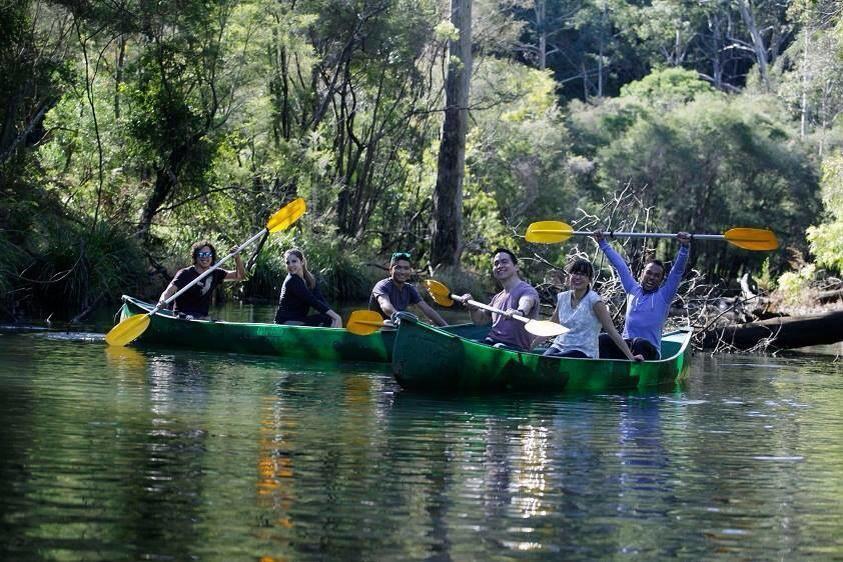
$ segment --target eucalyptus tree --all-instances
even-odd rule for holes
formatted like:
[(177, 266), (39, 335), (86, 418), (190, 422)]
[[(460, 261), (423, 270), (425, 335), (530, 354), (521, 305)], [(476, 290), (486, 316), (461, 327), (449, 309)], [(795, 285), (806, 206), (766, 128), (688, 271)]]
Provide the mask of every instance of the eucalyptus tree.
[(473, 62), (472, 47), (472, 0), (451, 0), (451, 22), (454, 28), (454, 35), (449, 42), (447, 73), (445, 83), (445, 97), (444, 118), (438, 158), (436, 187), (434, 191), (433, 210), (434, 214), (431, 250), (431, 263), (454, 266), (460, 262), (461, 244), (463, 181), (465, 169), (465, 141), (468, 124), (468, 104)]

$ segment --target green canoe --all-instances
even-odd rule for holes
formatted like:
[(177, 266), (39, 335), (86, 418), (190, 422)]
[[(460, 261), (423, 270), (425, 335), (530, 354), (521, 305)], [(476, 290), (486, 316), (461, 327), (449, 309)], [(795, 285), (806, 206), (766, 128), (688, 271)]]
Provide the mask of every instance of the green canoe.
[[(168, 310), (159, 310), (152, 318), (149, 326), (138, 339), (138, 343), (214, 351), (271, 355), (320, 361), (344, 361), (389, 362), (396, 332), (382, 330), (366, 336), (355, 335), (343, 329), (283, 325), (264, 323), (251, 323), (181, 319)], [(155, 306), (124, 294), (120, 320), (132, 315), (147, 313)], [(470, 337), (481, 337), (489, 330), (469, 323), (445, 327), (446, 332), (458, 333)]]
[(622, 360), (596, 359), (579, 359), (544, 357), (538, 353), (524, 352), (495, 348), (464, 337), (422, 324), (411, 318), (402, 318), (396, 334), (392, 362), (393, 373), (398, 383), (405, 389), (447, 393), (476, 393), (510, 391), (597, 392), (630, 390), (673, 386), (688, 364), (692, 330), (684, 329), (668, 333), (663, 336), (661, 352), (663, 359), (638, 363)]

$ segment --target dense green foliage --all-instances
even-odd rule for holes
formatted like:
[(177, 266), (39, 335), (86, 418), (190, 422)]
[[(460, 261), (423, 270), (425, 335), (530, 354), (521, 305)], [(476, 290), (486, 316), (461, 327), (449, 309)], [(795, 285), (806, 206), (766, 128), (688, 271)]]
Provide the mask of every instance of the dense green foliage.
[[(361, 297), (391, 251), (410, 250), (427, 265), (448, 40), (455, 32), (442, 3), (431, 0), (186, 1), (155, 3), (128, 0), (119, 3), (18, 0), (0, 7), (0, 93), (0, 286), (3, 316), (17, 316), (21, 306), (72, 314), (127, 291), (153, 296), (185, 261), (186, 248), (198, 237), (210, 237), (225, 249), (261, 229), (268, 215), (294, 196), (305, 196), (310, 212), (291, 232), (266, 242), (250, 282), (239, 289), (244, 296), (272, 298), (284, 274), (279, 254), (293, 243), (303, 248), (337, 299)], [(485, 253), (502, 244), (558, 261), (567, 247), (526, 248), (518, 237), (531, 220), (552, 219), (670, 231), (720, 232), (732, 226), (770, 226), (788, 247), (766, 263), (774, 273), (785, 270), (793, 253), (829, 268), (843, 268), (839, 113), (843, 106), (840, 18), (833, 3), (787, 4), (745, 1), (699, 5), (677, 1), (551, 2), (547, 0), (474, 0), (475, 45), (463, 204), (463, 266), (483, 271), (489, 266)], [(699, 244), (694, 267), (724, 279), (759, 265), (768, 256), (737, 251), (725, 245)]]

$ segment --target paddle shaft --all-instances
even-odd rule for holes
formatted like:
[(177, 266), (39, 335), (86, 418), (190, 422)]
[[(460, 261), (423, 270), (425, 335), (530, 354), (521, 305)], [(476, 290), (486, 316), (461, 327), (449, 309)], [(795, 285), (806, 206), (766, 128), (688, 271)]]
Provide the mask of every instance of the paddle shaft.
[[(527, 323), (532, 321), (532, 319), (513, 313), (507, 313), (506, 311), (470, 299), (465, 301), (465, 303), (473, 307), (500, 314), (517, 320), (526, 324)], [(459, 295), (451, 294), (450, 299), (459, 301), (460, 299)]]
[[(221, 266), (223, 262), (238, 254), (244, 249), (266, 233), (269, 229), (265, 228), (242, 244), (229, 254), (220, 259), (214, 264), (195, 279), (164, 301), (164, 305), (168, 305), (177, 298)], [(161, 307), (158, 303), (153, 310), (148, 313), (152, 317)]]
[[(632, 232), (614, 232), (608, 231), (603, 233), (606, 238), (626, 237), (627, 238), (678, 238), (678, 234), (674, 233), (654, 233)], [(690, 238), (700, 240), (722, 240), (726, 238), (723, 234), (691, 234)], [(589, 231), (571, 231), (563, 233), (568, 235), (593, 236), (594, 233)], [(539, 233), (558, 233), (558, 230), (546, 229), (537, 229), (532, 232)]]

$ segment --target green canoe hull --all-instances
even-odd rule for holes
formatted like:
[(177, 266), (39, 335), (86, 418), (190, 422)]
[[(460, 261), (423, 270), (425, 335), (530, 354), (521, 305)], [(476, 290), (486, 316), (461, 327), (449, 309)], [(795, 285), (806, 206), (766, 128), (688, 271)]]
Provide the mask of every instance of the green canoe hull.
[[(149, 326), (136, 341), (141, 344), (235, 353), (270, 355), (319, 361), (338, 362), (365, 362), (388, 363), (391, 359), (396, 332), (381, 330), (365, 336), (356, 335), (342, 329), (257, 323), (230, 322), (180, 319), (168, 310), (160, 310), (152, 318)], [(151, 311), (155, 306), (124, 295), (121, 320), (133, 315)], [(481, 337), (488, 330), (469, 324), (446, 326), (446, 331), (462, 334), (468, 337)]]
[(581, 392), (594, 393), (644, 389), (674, 386), (686, 369), (690, 356), (691, 329), (684, 329), (663, 335), (661, 360), (637, 363), (624, 360), (553, 358), (534, 353), (499, 349), (403, 318), (395, 336), (392, 369), (397, 381), (404, 389), (446, 393), (473, 393), (519, 391)]

